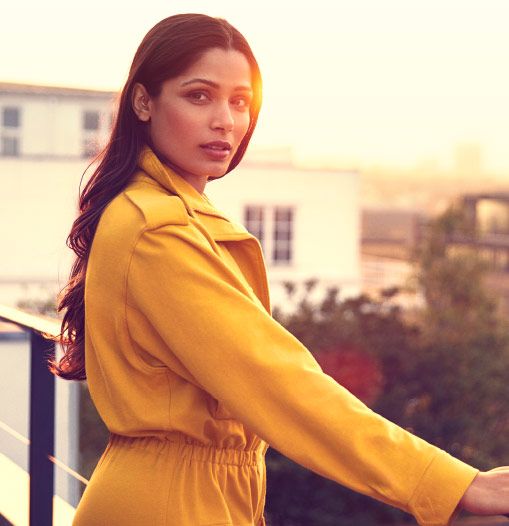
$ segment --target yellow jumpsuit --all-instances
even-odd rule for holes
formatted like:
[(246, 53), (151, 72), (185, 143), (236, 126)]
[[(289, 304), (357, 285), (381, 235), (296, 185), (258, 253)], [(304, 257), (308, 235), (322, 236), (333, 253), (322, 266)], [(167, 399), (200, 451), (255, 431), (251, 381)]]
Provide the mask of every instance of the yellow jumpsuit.
[(257, 526), (265, 524), (263, 513), (266, 489), (265, 453), (269, 444), (301, 465), (325, 477), (413, 514), (421, 525), (446, 525), (450, 522), (458, 502), (478, 471), (375, 414), (323, 371), (306, 348), (271, 317), (266, 274), (259, 242), (242, 226), (228, 219), (183, 178), (161, 164), (152, 151), (146, 147), (139, 158), (139, 169), (127, 187), (104, 210), (94, 238), (87, 269), (85, 293), (86, 324), (85, 341), (87, 381), (94, 404), (110, 432), (110, 440), (93, 473), (77, 509), (73, 526)]

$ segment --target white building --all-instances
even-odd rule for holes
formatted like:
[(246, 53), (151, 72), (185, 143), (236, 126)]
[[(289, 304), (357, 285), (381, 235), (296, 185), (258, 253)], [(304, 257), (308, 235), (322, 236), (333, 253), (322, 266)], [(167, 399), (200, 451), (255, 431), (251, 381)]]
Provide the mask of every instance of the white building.
[(106, 140), (110, 129), (115, 93), (55, 87), (38, 86), (0, 82), (0, 248), (2, 255), (0, 259), (0, 303), (15, 305), (19, 300), (29, 298), (47, 298), (64, 285), (69, 272), (71, 255), (64, 242), (76, 213), (79, 181), (92, 156)]
[(69, 88), (38, 86), (0, 82), (1, 126), (0, 130), (1, 142), (0, 155), (4, 158), (9, 157), (39, 161), (88, 159), (107, 138), (111, 127), (113, 104), (116, 93), (107, 91), (94, 91)]

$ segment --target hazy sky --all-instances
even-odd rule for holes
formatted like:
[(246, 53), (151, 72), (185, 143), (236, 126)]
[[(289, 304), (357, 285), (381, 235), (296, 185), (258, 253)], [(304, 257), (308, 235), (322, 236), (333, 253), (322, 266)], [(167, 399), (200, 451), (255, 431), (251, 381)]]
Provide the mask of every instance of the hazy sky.
[(301, 157), (339, 160), (342, 164), (360, 165), (374, 162), (409, 165), (428, 159), (436, 159), (445, 166), (451, 163), (454, 147), (461, 143), (480, 143), (487, 170), (509, 174), (509, 0), (316, 0), (299, 3), (294, 0), (218, 0), (200, 1), (186, 0), (102, 1), (18, 0), (14, 2), (2, 2), (0, 9), (0, 80), (120, 90), (134, 52), (144, 34), (160, 19), (179, 12), (200, 12), (228, 19), (247, 37), (261, 66), (264, 82), (264, 104), (254, 142), (258, 145), (291, 145)]

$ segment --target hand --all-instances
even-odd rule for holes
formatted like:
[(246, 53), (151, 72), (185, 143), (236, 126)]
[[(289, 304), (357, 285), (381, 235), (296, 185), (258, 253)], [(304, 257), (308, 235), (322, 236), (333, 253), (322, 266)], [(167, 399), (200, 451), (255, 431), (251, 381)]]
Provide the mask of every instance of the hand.
[(509, 514), (509, 466), (504, 466), (485, 472), (481, 472), (476, 476), (471, 484), (467, 489), (459, 504), (460, 507), (471, 513), (478, 515), (500, 515)]

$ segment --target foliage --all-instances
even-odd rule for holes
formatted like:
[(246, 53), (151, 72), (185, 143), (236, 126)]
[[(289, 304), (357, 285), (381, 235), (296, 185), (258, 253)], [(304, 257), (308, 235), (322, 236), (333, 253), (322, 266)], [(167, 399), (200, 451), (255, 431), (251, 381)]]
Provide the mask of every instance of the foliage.
[(56, 297), (50, 296), (45, 299), (27, 299), (18, 301), (16, 306), (20, 309), (36, 314), (40, 314), (57, 318), (56, 305)]
[[(496, 302), (486, 291), (482, 282), (487, 267), (475, 250), (453, 245), (458, 236), (475, 240), (475, 233), (460, 209), (452, 208), (429, 224), (428, 233), (415, 255), (416, 281), (426, 300), (426, 307), (409, 321), (395, 304), (398, 289), (382, 291), (379, 298), (360, 297), (339, 301), (337, 290), (331, 289), (321, 304), (313, 305), (306, 294), (290, 316), (275, 309), (275, 317), (310, 349), (326, 372), (341, 383), (348, 360), (322, 358), (332, 352), (348, 357), (352, 352), (359, 354), (367, 365), (372, 379), (380, 384), (367, 396), (362, 383), (351, 382), (347, 387), (382, 415), (465, 461), (483, 470), (506, 463), (509, 447), (506, 438), (509, 428), (509, 384), (504, 377), (509, 367), (509, 338), (503, 322), (497, 317)], [(402, 523), (405, 516), (400, 512), (344, 489), (298, 466), (271, 449), (267, 457), (268, 481), (267, 512), (271, 526), (332, 525), (344, 526), (356, 524), (370, 525)], [(295, 296), (298, 287), (294, 284), (286, 289)]]
[(412, 396), (405, 410), (403, 421), (420, 435), (461, 458), (482, 468), (488, 468), (506, 461), (509, 448), (502, 438), (509, 430), (507, 411), (509, 400), (509, 384), (505, 378), (509, 363), (509, 336), (504, 322), (498, 315), (496, 298), (489, 294), (483, 282), (487, 267), (480, 254), (472, 245), (457, 245), (458, 236), (474, 241), (477, 235), (462, 209), (453, 207), (430, 223), (428, 234), (416, 254), (417, 280), (426, 297), (426, 307), (422, 313), (423, 339), (412, 370), (404, 380), (410, 387)]
[(427, 307), (422, 320), (426, 327), (426, 332), (430, 341), (450, 344), (455, 343), (461, 345), (476, 339), (476, 335), (488, 331), (495, 331), (499, 323), (496, 317), (497, 304), (494, 298), (489, 296), (483, 284), (483, 279), (488, 267), (474, 244), (458, 243), (459, 239), (475, 241), (477, 237), (475, 229), (471, 227), (465, 211), (461, 208), (452, 206), (429, 224), (427, 235), (415, 253), (414, 258), (417, 265), (416, 280), (425, 297)]

